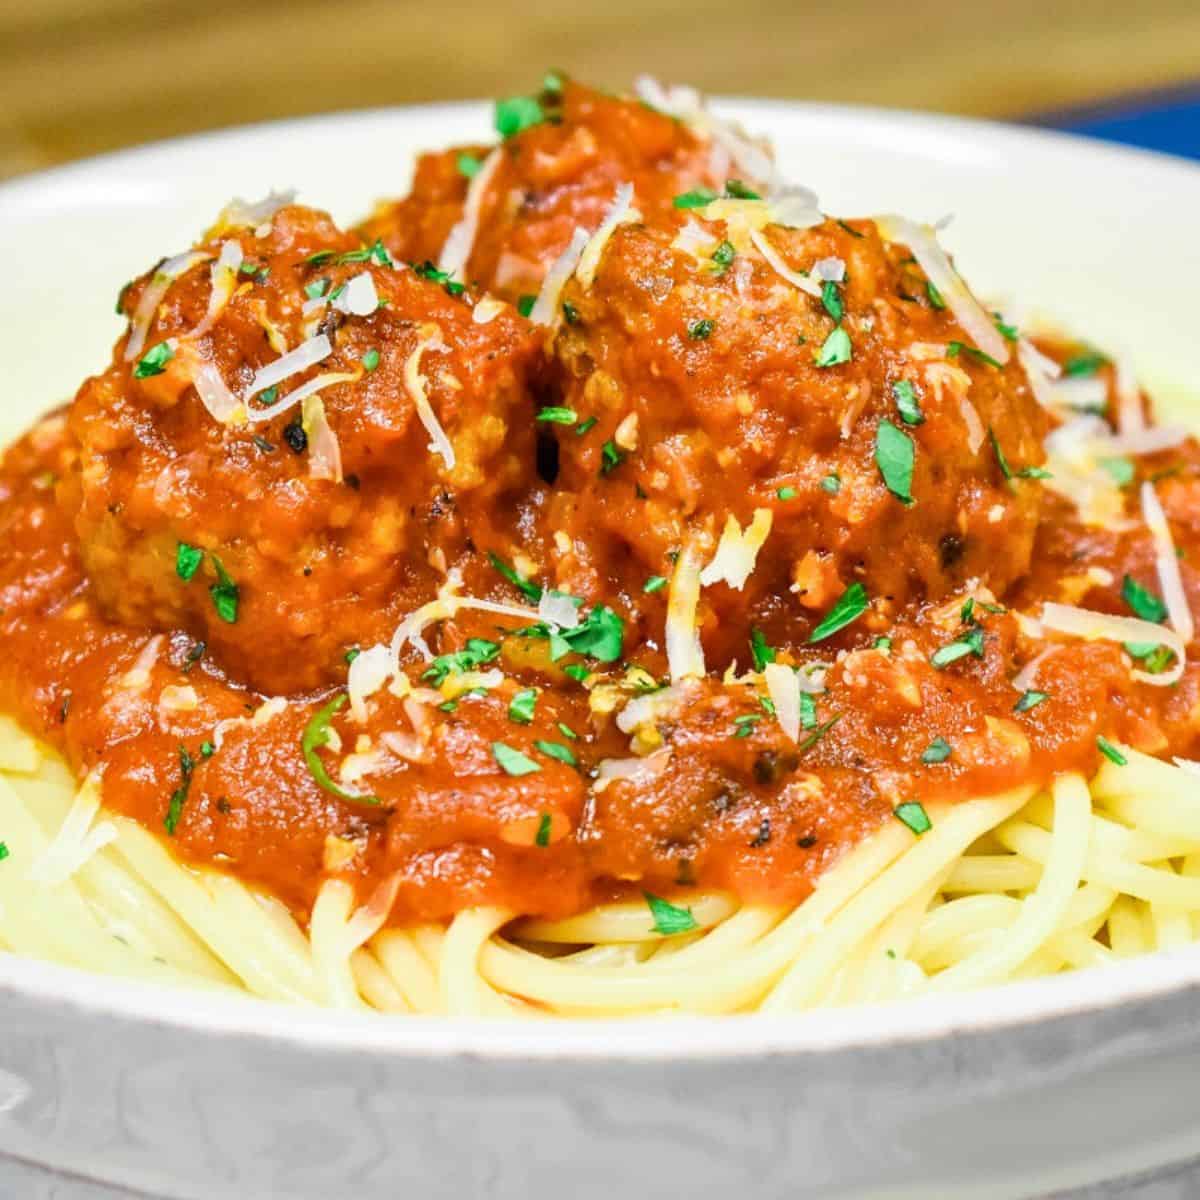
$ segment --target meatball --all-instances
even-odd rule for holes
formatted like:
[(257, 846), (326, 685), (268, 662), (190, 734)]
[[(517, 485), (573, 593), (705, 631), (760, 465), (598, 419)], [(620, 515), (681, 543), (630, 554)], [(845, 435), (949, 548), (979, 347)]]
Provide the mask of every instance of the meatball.
[(499, 147), (469, 146), (419, 157), (412, 190), (405, 199), (383, 206), (361, 229), (368, 243), (378, 238), (402, 261), (438, 261), (454, 225), (461, 217), (471, 175), (487, 171), (476, 235), (463, 278), (512, 301), (537, 292), (548, 267), (569, 242), (576, 227), (597, 228), (620, 183), (633, 183), (641, 212), (662, 220), (679, 213), (673, 198), (701, 187), (720, 188), (731, 168), (727, 156), (681, 122), (635, 100), (606, 95), (568, 80), (536, 101), (544, 118), (507, 138)]
[(263, 225), (218, 229), (188, 258), (163, 264), (122, 293), (122, 309), (134, 318), (107, 371), (85, 382), (70, 408), (70, 426), (79, 446), (79, 469), (62, 496), (72, 513), (93, 591), (105, 615), (127, 624), (189, 630), (234, 677), (264, 691), (286, 694), (345, 677), (345, 655), (354, 645), (385, 639), (401, 614), (432, 598), (448, 570), (511, 538), (498, 527), (519, 520), (518, 492), (525, 491), (535, 457), (529, 378), (541, 355), (535, 330), (513, 309), (493, 300), (477, 308), (456, 284), (443, 286), (341, 231), (322, 212), (286, 206)]
[(976, 348), (905, 246), (886, 242), (870, 221), (845, 224), (811, 214), (807, 229), (771, 223), (775, 210), (764, 201), (723, 199), (702, 210), (682, 229), (630, 223), (614, 231), (590, 287), (576, 277), (565, 286), (555, 348), (564, 417), (555, 425), (559, 472), (547, 518), (552, 528), (579, 531), (558, 559), (559, 587), (592, 596), (613, 571), (631, 608), (652, 612), (659, 627), (666, 593), (657, 583), (688, 544), (709, 562), (727, 529), (752, 541), (770, 527), (748, 580), (720, 572), (705, 591), (706, 643), (729, 637), (745, 659), (746, 617), (785, 623), (788, 637), (804, 636), (847, 588), (860, 582), (885, 615), (914, 599), (937, 599), (975, 579), (1000, 594), (1029, 567), (1041, 493), (1034, 480), (1047, 421), (1013, 355), (1006, 366)]

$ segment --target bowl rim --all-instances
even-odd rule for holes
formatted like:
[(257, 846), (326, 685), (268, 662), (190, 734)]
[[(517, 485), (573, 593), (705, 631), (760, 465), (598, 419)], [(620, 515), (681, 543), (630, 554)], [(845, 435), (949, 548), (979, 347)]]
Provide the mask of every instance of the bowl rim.
[[(1185, 949), (1147, 954), (1132, 961), (954, 995), (922, 996), (881, 1006), (817, 1010), (791, 1015), (525, 1021), (482, 1018), (411, 1016), (388, 1018), (373, 1013), (285, 1007), (247, 997), (191, 991), (111, 977), (0, 952), (0, 1010), (25, 1005), (77, 1016), (96, 1016), (204, 1035), (251, 1039), (286, 1047), (404, 1057), (463, 1055), (494, 1060), (710, 1060), (780, 1054), (808, 1056), (921, 1045), (953, 1037), (990, 1034), (1077, 1015), (1155, 1003), (1187, 991), (1200, 993), (1200, 943)], [(715, 96), (714, 107), (734, 117), (753, 120), (756, 113), (781, 120), (819, 121), (949, 138), (1027, 152), (1037, 149), (1082, 157), (1110, 170), (1144, 169), (1188, 189), (1200, 185), (1200, 166), (1181, 158), (1048, 129), (951, 115), (868, 106)], [(248, 139), (295, 136), (312, 129), (396, 121), (463, 119), (486, 112), (489, 101), (466, 100), (417, 105), (375, 107), (253, 123), (150, 142), (23, 175), (0, 183), (0, 212), (24, 206), (49, 190), (127, 168), (143, 169), (158, 159)]]

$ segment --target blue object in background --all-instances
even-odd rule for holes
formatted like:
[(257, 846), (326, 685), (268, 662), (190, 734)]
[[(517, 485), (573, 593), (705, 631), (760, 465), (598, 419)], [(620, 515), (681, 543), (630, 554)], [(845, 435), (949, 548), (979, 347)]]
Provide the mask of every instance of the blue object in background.
[(1166, 153), (1200, 159), (1200, 85), (1165, 93), (1128, 97), (1084, 110), (1075, 110), (1034, 118), (1034, 123), (1048, 127), (1138, 146)]

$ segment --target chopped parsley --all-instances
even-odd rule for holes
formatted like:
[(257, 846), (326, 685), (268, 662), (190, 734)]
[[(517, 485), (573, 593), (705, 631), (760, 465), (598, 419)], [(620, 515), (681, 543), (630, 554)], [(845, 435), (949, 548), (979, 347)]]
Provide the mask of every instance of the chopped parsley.
[(845, 589), (842, 595), (810, 635), (808, 639), (809, 644), (819, 642), (838, 632), (856, 620), (867, 611), (869, 604), (865, 588), (861, 582), (855, 582)]
[(919, 425), (925, 421), (913, 383), (908, 380), (902, 379), (895, 381), (892, 385), (892, 393), (897, 405), (897, 410), (903, 422), (909, 425)]
[(919, 836), (932, 830), (932, 823), (922, 804), (918, 801), (910, 801), (901, 804), (894, 809), (894, 815), (916, 835)]
[(1129, 458), (1121, 457), (1106, 457), (1098, 459), (1099, 464), (1118, 487), (1125, 487), (1132, 483), (1135, 477), (1136, 469), (1134, 463)]
[(197, 662), (203, 657), (208, 647), (204, 641), (200, 640), (192, 645), (188, 652), (183, 665), (181, 669), (184, 674), (188, 674)]
[(379, 799), (371, 795), (363, 795), (347, 792), (332, 779), (317, 751), (330, 741), (330, 725), (334, 716), (347, 702), (347, 694), (342, 692), (316, 711), (305, 727), (301, 740), (301, 748), (306, 765), (319, 787), (340, 799), (349, 803), (371, 805), (379, 805)]
[(1053, 478), (1052, 472), (1040, 466), (1029, 466), (1020, 469), (1016, 473), (1017, 477), (1036, 480), (1041, 480)]
[(865, 237), (863, 233), (853, 228), (843, 220), (839, 219), (835, 223), (847, 233), (856, 238), (861, 239)]
[(214, 553), (211, 557), (219, 581), (210, 587), (210, 593), (216, 611), (220, 620), (231, 624), (237, 622), (240, 594), (238, 586), (228, 574), (219, 558)]
[(828, 368), (849, 362), (852, 358), (852, 346), (849, 336), (843, 327), (838, 326), (826, 338), (820, 350), (815, 357), (815, 365), (820, 368)]
[(668, 581), (665, 576), (656, 575), (649, 578), (643, 586), (643, 594), (652, 594), (661, 590), (667, 585)]
[(10, 853), (9, 849), (6, 843), (0, 841), (0, 862), (2, 862), (9, 857)]
[(609, 440), (604, 442), (601, 452), (601, 462), (600, 475), (607, 475), (620, 465), (624, 459), (624, 452), (618, 447), (614, 441)]
[(592, 657), (603, 662), (613, 662), (620, 658), (622, 651), (624, 626), (621, 618), (608, 607), (601, 605), (591, 609), (583, 621), (573, 629), (563, 630), (560, 636), (573, 652)]
[(133, 370), (133, 377), (139, 379), (149, 378), (163, 373), (167, 364), (174, 356), (174, 349), (168, 340), (159, 343), (146, 352), (138, 361)]
[(196, 573), (204, 557), (204, 553), (201, 549), (181, 541), (177, 543), (176, 564), (176, 575), (185, 582), (190, 581)]
[(799, 717), (801, 727), (807, 730), (815, 729), (818, 724), (815, 696), (807, 692), (801, 692), (799, 699)]
[(945, 310), (946, 304), (939, 290), (931, 280), (926, 280), (926, 293), (931, 306), (936, 310)]
[(760, 194), (753, 190), (742, 181), (735, 178), (726, 180), (725, 189), (725, 195), (730, 198), (748, 200), (761, 200)]
[(1035, 690), (1025, 690), (1014, 706), (1014, 712), (1021, 713), (1029, 711), (1049, 699), (1048, 693)]
[(576, 307), (568, 301), (564, 301), (561, 306), (564, 318), (568, 325), (575, 325), (580, 323), (581, 319), (580, 313)]
[(522, 752), (500, 741), (492, 742), (491, 748), (493, 756), (498, 764), (506, 774), (517, 777), (540, 772), (542, 768)]
[(378, 349), (372, 347), (364, 353), (361, 360), (364, 370), (368, 373), (374, 372), (378, 367), (380, 360), (380, 355)]
[(714, 320), (703, 318), (695, 321), (689, 324), (687, 332), (690, 339), (695, 340), (707, 340), (710, 336), (715, 326)]
[(776, 661), (776, 650), (768, 644), (761, 629), (755, 627), (751, 629), (750, 642), (751, 651), (756, 670), (762, 672), (766, 666)]
[(1174, 653), (1169, 647), (1155, 643), (1124, 643), (1123, 648), (1131, 657), (1141, 662), (1144, 669), (1148, 674), (1158, 674), (1166, 670), (1175, 657)]
[(181, 774), (181, 785), (173, 792), (169, 800), (167, 812), (164, 821), (164, 828), (169, 836), (174, 836), (189, 793), (194, 766), (194, 760), (186, 748), (181, 744), (178, 750)]
[(930, 659), (931, 665), (940, 670), (969, 655), (983, 658), (984, 651), (984, 631), (977, 625), (952, 642), (936, 650)]
[(537, 125), (546, 120), (546, 114), (541, 104), (535, 97), (517, 96), (499, 100), (495, 103), (494, 118), (494, 127), (501, 137), (507, 140), (526, 129)]
[(732, 243), (727, 240), (723, 240), (712, 253), (711, 260), (713, 264), (712, 271), (715, 276), (721, 276), (727, 271), (734, 261), (736, 254), (735, 248)]
[(889, 491), (906, 505), (914, 503), (911, 493), (915, 451), (913, 441), (888, 419), (884, 418), (879, 422), (876, 433), (875, 460), (883, 480)]
[(992, 450), (1005, 480), (1013, 479), (1013, 473), (993, 428), (989, 426), (988, 431), (988, 436)]
[(1167, 609), (1163, 601), (1156, 594), (1141, 586), (1131, 575), (1126, 574), (1123, 579), (1121, 593), (1123, 599), (1138, 618), (1153, 623), (1162, 623), (1167, 615)]
[(1089, 351), (1072, 357), (1063, 364), (1063, 374), (1068, 377), (1084, 377), (1093, 375), (1110, 361), (1105, 356), (1097, 352)]
[(952, 359), (958, 357), (961, 353), (979, 362), (998, 368), (1002, 368), (1003, 364), (985, 352), (977, 348), (966, 344), (960, 341), (952, 340), (947, 344), (946, 357)]
[(541, 408), (534, 419), (539, 422), (569, 425), (574, 425), (578, 419), (575, 410), (560, 406), (550, 406)]
[(552, 826), (552, 819), (550, 813), (542, 813), (540, 816), (539, 825), (535, 835), (535, 845), (541, 848), (549, 846)]
[(785, 501), (795, 498), (798, 493), (795, 487), (789, 486), (785, 486), (777, 489), (776, 494), (778, 500)]
[(823, 723), (815, 727), (809, 735), (798, 744), (797, 749), (800, 754), (804, 754), (821, 740), (841, 719), (841, 714), (836, 714)]
[(820, 485), (823, 490), (830, 494), (835, 495), (839, 493), (841, 488), (841, 483), (840, 476), (834, 472), (822, 478)]
[(876, 638), (873, 644), (873, 648), (883, 652), (887, 652), (891, 650), (892, 644), (892, 639), (887, 636), (881, 636)]
[(536, 303), (537, 296), (526, 294), (520, 296), (517, 302), (517, 309), (521, 316), (529, 318)]
[(920, 757), (923, 764), (936, 764), (944, 762), (952, 756), (952, 747), (944, 737), (937, 737), (925, 748)]
[(717, 194), (708, 188), (698, 188), (687, 192), (675, 195), (673, 199), (673, 206), (678, 209), (695, 209), (705, 207), (717, 199)]
[(463, 650), (437, 656), (423, 673), (421, 679), (432, 683), (433, 687), (439, 687), (450, 674), (466, 673), (495, 659), (500, 653), (500, 643), (480, 638), (469, 638)]
[(562, 744), (539, 739), (534, 741), (534, 747), (551, 758), (571, 766), (577, 766), (577, 760), (574, 754), (570, 749)]
[(513, 567), (506, 563), (493, 552), (489, 552), (488, 559), (493, 568), (504, 578), (526, 596), (535, 602), (541, 599), (543, 592), (542, 587), (536, 583), (521, 576)]
[(1102, 735), (1097, 737), (1097, 745), (1100, 752), (1117, 766), (1124, 766), (1128, 763), (1127, 759), (1116, 746)]
[(556, 723), (556, 727), (562, 735), (570, 740), (578, 740), (580, 736), (562, 721)]
[(508, 709), (508, 716), (510, 720), (522, 724), (529, 724), (533, 721), (538, 694), (535, 688), (527, 688), (519, 691), (512, 697)]
[(454, 280), (449, 272), (441, 271), (430, 261), (426, 260), (422, 263), (414, 263), (410, 264), (415, 274), (431, 281), (441, 284), (448, 294), (456, 297), (462, 295), (465, 290), (465, 284)]
[(598, 422), (598, 417), (592, 416), (583, 421), (576, 427), (575, 432), (577, 436), (582, 436), (589, 432)]
[(468, 179), (474, 178), (482, 166), (482, 160), (477, 156), (465, 152), (458, 155), (456, 161), (456, 168), (461, 175)]
[(667, 901), (648, 892), (642, 892), (653, 919), (652, 931), (667, 936), (685, 933), (697, 929), (698, 925), (691, 910), (674, 905)]
[(823, 306), (833, 320), (840, 323), (844, 314), (844, 306), (835, 281), (825, 280), (822, 285), (821, 298)]
[(564, 673), (569, 677), (577, 682), (583, 682), (589, 677), (590, 673), (589, 669), (585, 666), (581, 664), (569, 664), (563, 667)]

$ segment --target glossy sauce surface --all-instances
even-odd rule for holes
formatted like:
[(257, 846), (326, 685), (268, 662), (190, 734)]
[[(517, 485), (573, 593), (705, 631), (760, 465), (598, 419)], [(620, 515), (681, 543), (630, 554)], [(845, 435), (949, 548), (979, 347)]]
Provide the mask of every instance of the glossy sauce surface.
[[(263, 226), (219, 226), (201, 246), (207, 256), (168, 287), (143, 349), (171, 343), (171, 355), (149, 372), (118, 343), (111, 366), (4, 455), (0, 482), (0, 703), (84, 772), (102, 770), (104, 803), (158, 831), (187, 862), (214, 864), (270, 889), (303, 915), (327, 876), (353, 878), (361, 894), (399, 872), (394, 922), (440, 919), (480, 902), (547, 916), (564, 916), (634, 886), (685, 900), (699, 886), (786, 903), (804, 898), (823, 869), (906, 803), (963, 799), (1097, 765), (1099, 735), (1157, 754), (1194, 755), (1200, 745), (1200, 668), (1191, 662), (1170, 688), (1133, 681), (1129, 654), (1116, 642), (1034, 639), (1017, 618), (1050, 599), (1129, 616), (1127, 577), (1157, 595), (1153, 545), (1138, 512), (1138, 484), (1151, 479), (1169, 520), (1192, 609), (1200, 599), (1200, 451), (1193, 442), (1132, 460), (1112, 522), (1088, 525), (1037, 476), (1051, 423), (1014, 356), (1005, 367), (981, 360), (904, 246), (884, 241), (870, 221), (784, 227), (750, 206), (680, 210), (671, 198), (696, 183), (713, 184), (711, 149), (676, 120), (569, 86), (560, 123), (535, 125), (503, 144), (511, 165), (546, 180), (545, 222), (487, 220), (467, 276), (510, 294), (496, 274), (507, 250), (536, 265), (514, 287), (534, 286), (575, 223), (594, 229), (617, 181), (633, 176), (641, 216), (614, 232), (591, 280), (568, 282), (554, 328), (535, 327), (512, 306), (371, 250), (373, 239), (343, 233), (316, 211), (287, 207)], [(731, 519), (742, 529), (765, 511), (771, 528), (742, 587), (716, 580), (701, 589), (695, 618), (708, 674), (669, 683), (667, 603), (682, 555), (709, 563)], [(415, 193), (391, 215), (415, 240), (412, 258), (430, 258), (459, 214), (466, 185), (453, 150), (422, 165)], [(264, 421), (249, 385), (256, 371), (317, 335), (331, 351), (276, 389), (335, 374), (318, 393), (340, 462), (317, 457), (320, 416), (298, 406)], [(359, 706), (343, 704), (350, 662), (440, 595), (444, 608), (411, 639), (398, 646), (399, 675)], [(815, 682), (796, 739), (773, 714), (762, 669), (773, 656)], [(846, 268), (829, 301), (796, 289), (755, 249), (748, 220), (794, 271), (834, 258)], [(236, 288), (207, 330), (213, 262), (232, 238), (243, 255)], [(877, 462), (883, 423), (909, 442), (914, 460), (906, 496)], [(207, 363), (245, 409), (224, 425), (201, 402), (195, 379)], [(580, 626), (553, 631), (536, 609), (544, 588), (572, 596)], [(367, 276), (378, 303), (365, 315), (336, 307), (338, 289)], [(1012, 679), (1046, 645), (1033, 686), (1044, 698), (1021, 706)], [(856, 587), (865, 603), (834, 633), (821, 628)], [(420, 414), (419, 392), (452, 447), (452, 466)], [(852, 346), (845, 361), (820, 361), (838, 329)], [(508, 611), (455, 610), (452, 595), (484, 599)], [(896, 387), (908, 382), (920, 411), (902, 417)], [(151, 274), (121, 296), (134, 314)], [(236, 590), (234, 617), (216, 601), (223, 584)], [(179, 546), (201, 556), (190, 576)], [(1079, 348), (1044, 347), (1064, 362)]]

